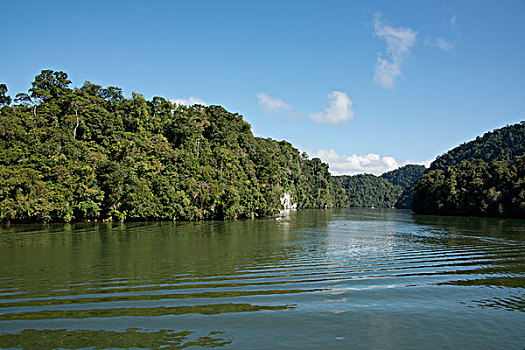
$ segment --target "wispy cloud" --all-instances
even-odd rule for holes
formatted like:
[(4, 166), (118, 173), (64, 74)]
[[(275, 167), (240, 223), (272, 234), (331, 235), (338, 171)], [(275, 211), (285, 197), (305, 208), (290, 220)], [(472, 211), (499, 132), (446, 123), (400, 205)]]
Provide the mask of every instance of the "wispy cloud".
[(374, 81), (382, 86), (386, 88), (393, 89), (395, 85), (395, 79), (399, 76), (401, 76), (401, 68), (399, 62), (390, 62), (378, 56), (374, 73)]
[[(444, 51), (449, 51), (455, 48), (456, 44), (455, 45), (455, 40), (451, 40), (446, 38), (442, 36), (438, 36), (434, 38), (427, 37), (424, 42), (426, 46), (438, 48)], [(449, 33), (448, 37), (452, 36), (454, 38), (457, 31), (457, 16), (458, 15), (454, 14), (446, 17), (449, 19), (444, 22), (446, 30)]]
[(409, 164), (421, 164), (428, 167), (431, 161), (429, 160), (423, 162), (399, 161), (392, 157), (388, 156), (381, 156), (377, 154), (357, 155), (358, 154), (349, 155), (342, 155), (333, 149), (326, 150), (322, 149), (315, 151), (306, 151), (310, 158), (317, 157), (329, 164), (330, 172), (334, 175), (354, 175), (366, 173), (376, 175), (380, 175), (388, 171), (394, 170), (402, 166)]
[(446, 39), (438, 37), (437, 39), (436, 37), (436, 46), (441, 49), (447, 51), (452, 49), (456, 45), (450, 41)]
[(436, 47), (444, 51), (448, 51), (452, 50), (455, 46), (456, 45), (452, 42), (446, 39), (439, 37), (434, 40), (427, 38), (425, 41), (425, 45), (429, 46)]
[(379, 37), (383, 38), (386, 42), (387, 46), (386, 51), (386, 58), (383, 58), (381, 54), (378, 55), (374, 74), (374, 81), (382, 86), (386, 88), (393, 89), (395, 85), (396, 78), (402, 75), (401, 68), (402, 62), (416, 41), (417, 32), (409, 28), (399, 27), (392, 27), (384, 23), (381, 18), (381, 14), (376, 14), (374, 20), (374, 34)]
[(457, 15), (452, 15), (450, 19), (449, 25), (450, 23), (450, 29), (454, 30), (456, 28), (457, 20)]
[(282, 99), (273, 98), (262, 92), (256, 94), (258, 101), (259, 105), (264, 111), (268, 113), (279, 112), (289, 109), (291, 109), (291, 106), (283, 101)]
[(329, 105), (323, 112), (313, 113), (309, 115), (311, 119), (318, 123), (328, 123), (336, 125), (349, 120), (353, 118), (355, 114), (352, 105), (352, 101), (346, 93), (338, 91), (334, 91), (328, 95)]
[(203, 100), (197, 97), (189, 96), (191, 97), (185, 98), (181, 98), (173, 99), (170, 101), (174, 104), (190, 106), (197, 104), (198, 105), (207, 105), (207, 103)]

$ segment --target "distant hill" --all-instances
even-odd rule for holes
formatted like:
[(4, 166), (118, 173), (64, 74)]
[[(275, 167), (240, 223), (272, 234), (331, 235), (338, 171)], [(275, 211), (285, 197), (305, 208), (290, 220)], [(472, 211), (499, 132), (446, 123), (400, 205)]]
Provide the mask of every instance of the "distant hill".
[(393, 207), (402, 208), (410, 208), (411, 204), (411, 190), (413, 185), (422, 175), (426, 169), (423, 165), (407, 165), (395, 170), (387, 172), (378, 177), (372, 174), (332, 176), (332, 198), (336, 207), (366, 207), (389, 208)]
[(336, 194), (332, 196), (336, 207), (368, 207), (389, 208), (394, 206), (403, 191), (402, 187), (391, 183), (384, 178), (368, 174), (349, 176), (333, 176), (333, 188), (339, 190)]
[(414, 184), (423, 174), (426, 170), (426, 167), (423, 165), (416, 165), (410, 164), (391, 171), (387, 172), (381, 175), (381, 177), (393, 184), (403, 187), (403, 189), (411, 188)]
[(403, 191), (397, 199), (396, 203), (394, 205), (395, 208), (402, 209), (410, 209), (412, 206), (412, 190), (413, 186), (417, 181), (426, 171), (426, 167), (422, 165), (407, 165), (397, 169), (383, 174), (380, 176), (395, 185), (403, 187)]
[(485, 133), (482, 137), (478, 137), (474, 140), (463, 144), (438, 157), (431, 165), (429, 170), (445, 169), (450, 166), (454, 166), (460, 164), (463, 160), (472, 161), (478, 159), (488, 162), (497, 161), (509, 161), (525, 153), (525, 120), (520, 123), (508, 126)]

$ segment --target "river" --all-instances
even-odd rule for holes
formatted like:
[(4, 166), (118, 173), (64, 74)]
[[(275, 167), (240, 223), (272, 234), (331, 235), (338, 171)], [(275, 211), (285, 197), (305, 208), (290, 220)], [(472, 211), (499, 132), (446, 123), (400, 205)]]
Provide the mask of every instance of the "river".
[(417, 216), (408, 211), (352, 208), (343, 210), (299, 210), (277, 220), (273, 218), (255, 220), (161, 223), (42, 225), (14, 225), (0, 229), (0, 347), (39, 348), (195, 348), (216, 347), (231, 349), (522, 349), (525, 345), (525, 221), (453, 217)]

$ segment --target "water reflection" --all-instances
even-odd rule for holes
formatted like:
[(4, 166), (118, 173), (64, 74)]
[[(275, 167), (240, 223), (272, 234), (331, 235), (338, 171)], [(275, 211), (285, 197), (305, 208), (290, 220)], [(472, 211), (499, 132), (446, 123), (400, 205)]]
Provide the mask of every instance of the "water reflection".
[(245, 304), (237, 304), (232, 303), (228, 304), (193, 305), (189, 306), (171, 307), (159, 306), (152, 308), (138, 308), (134, 307), (122, 308), (89, 309), (65, 310), (41, 310), (34, 312), (21, 312), (0, 314), (0, 321), (21, 320), (70, 319), (96, 318), (141, 316), (142, 317), (153, 317), (171, 315), (198, 314), (205, 315), (215, 315), (223, 313), (244, 312), (253, 312), (265, 310), (283, 310), (293, 308), (293, 306), (268, 306)]
[(442, 216), (422, 215), (413, 215), (414, 222), (423, 227), (429, 226), (436, 231), (441, 231), (451, 236), (460, 234), (466, 236), (471, 235), (481, 237), (505, 238), (507, 240), (515, 240), (522, 243), (525, 239), (525, 220), (507, 219), (484, 218), (470, 217)]
[(204, 336), (195, 336), (194, 332), (187, 331), (179, 332), (172, 330), (147, 331), (132, 328), (122, 331), (82, 330), (51, 329), (37, 330), (33, 329), (25, 330), (19, 333), (0, 335), (0, 348), (12, 348), (19, 347), (27, 349), (37, 348), (41, 349), (58, 347), (65, 349), (89, 348), (96, 349), (119, 348), (141, 348), (148, 349), (168, 347), (172, 349), (184, 349), (192, 346), (205, 347), (221, 347), (232, 343), (231, 338), (223, 337), (224, 332), (218, 331), (212, 331)]

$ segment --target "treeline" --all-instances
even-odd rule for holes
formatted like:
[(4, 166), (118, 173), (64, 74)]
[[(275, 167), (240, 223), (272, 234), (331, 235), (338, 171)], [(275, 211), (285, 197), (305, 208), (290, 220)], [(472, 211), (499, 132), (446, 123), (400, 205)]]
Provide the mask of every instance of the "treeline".
[(473, 216), (505, 217), (512, 218), (525, 218), (525, 156), (520, 156), (511, 161), (498, 161), (486, 162), (479, 159), (471, 161), (464, 160), (458, 165), (449, 167), (444, 170), (433, 170), (423, 176), (415, 185), (413, 200), (413, 212), (427, 214)]
[(349, 207), (366, 207), (389, 208), (394, 206), (402, 192), (402, 188), (392, 184), (381, 177), (369, 174), (364, 174), (360, 175), (348, 176), (346, 175), (334, 177), (335, 189), (339, 190), (336, 194), (335, 198), (336, 200), (335, 205), (342, 208)]
[(422, 175), (425, 171), (425, 167), (421, 165), (407, 165), (398, 169), (383, 174), (379, 176), (368, 174), (349, 176), (345, 175), (341, 176), (333, 176), (334, 201), (335, 207), (366, 207), (389, 208), (393, 207), (405, 209), (410, 208), (411, 202), (411, 191), (414, 184)]
[(517, 124), (504, 127), (485, 134), (470, 142), (462, 144), (436, 159), (431, 165), (429, 171), (415, 184), (412, 209), (417, 213), (428, 214), (525, 218), (525, 121)]
[(489, 163), (493, 161), (513, 161), (517, 157), (525, 153), (525, 120), (520, 123), (511, 125), (485, 133), (484, 135), (457, 147), (438, 157), (430, 166), (430, 170), (435, 170), (439, 169), (444, 170), (448, 167), (459, 165), (463, 160), (471, 161), (479, 159)]
[(11, 97), (5, 84), (0, 84), (0, 222), (64, 222), (90, 220), (124, 221), (129, 220), (186, 220), (252, 218), (275, 214), (282, 208), (280, 198), (288, 191), (300, 208), (361, 207), (382, 207), (411, 208), (417, 213), (525, 218), (525, 122), (499, 129), (460, 146), (437, 158), (427, 171), (423, 166), (409, 165), (381, 175), (331, 176), (327, 165), (317, 158), (310, 159), (286, 142), (254, 137), (249, 126), (240, 115), (230, 113), (220, 106), (181, 106), (159, 96), (147, 101), (141, 94), (133, 93), (131, 98), (124, 98), (121, 89), (85, 82), (83, 86), (72, 88), (66, 73), (44, 70), (34, 80), (28, 92)]
[(419, 180), (426, 170), (426, 167), (423, 165), (418, 165), (410, 164), (399, 168), (385, 173), (380, 177), (388, 181), (392, 184), (403, 188), (403, 190), (411, 189), (418, 179)]
[(65, 222), (87, 220), (179, 220), (250, 218), (277, 213), (281, 206), (280, 199), (284, 192), (290, 192), (300, 208), (324, 208), (333, 206), (331, 180), (327, 165), (316, 158), (310, 160), (287, 142), (253, 137), (249, 124), (239, 115), (230, 113), (220, 106), (179, 106), (159, 96), (147, 101), (141, 94), (133, 93), (131, 98), (125, 98), (118, 87), (104, 87), (87, 81), (79, 88), (71, 88), (67, 73), (44, 70), (35, 78), (29, 91), (10, 98), (5, 84), (0, 85), (0, 222)]

